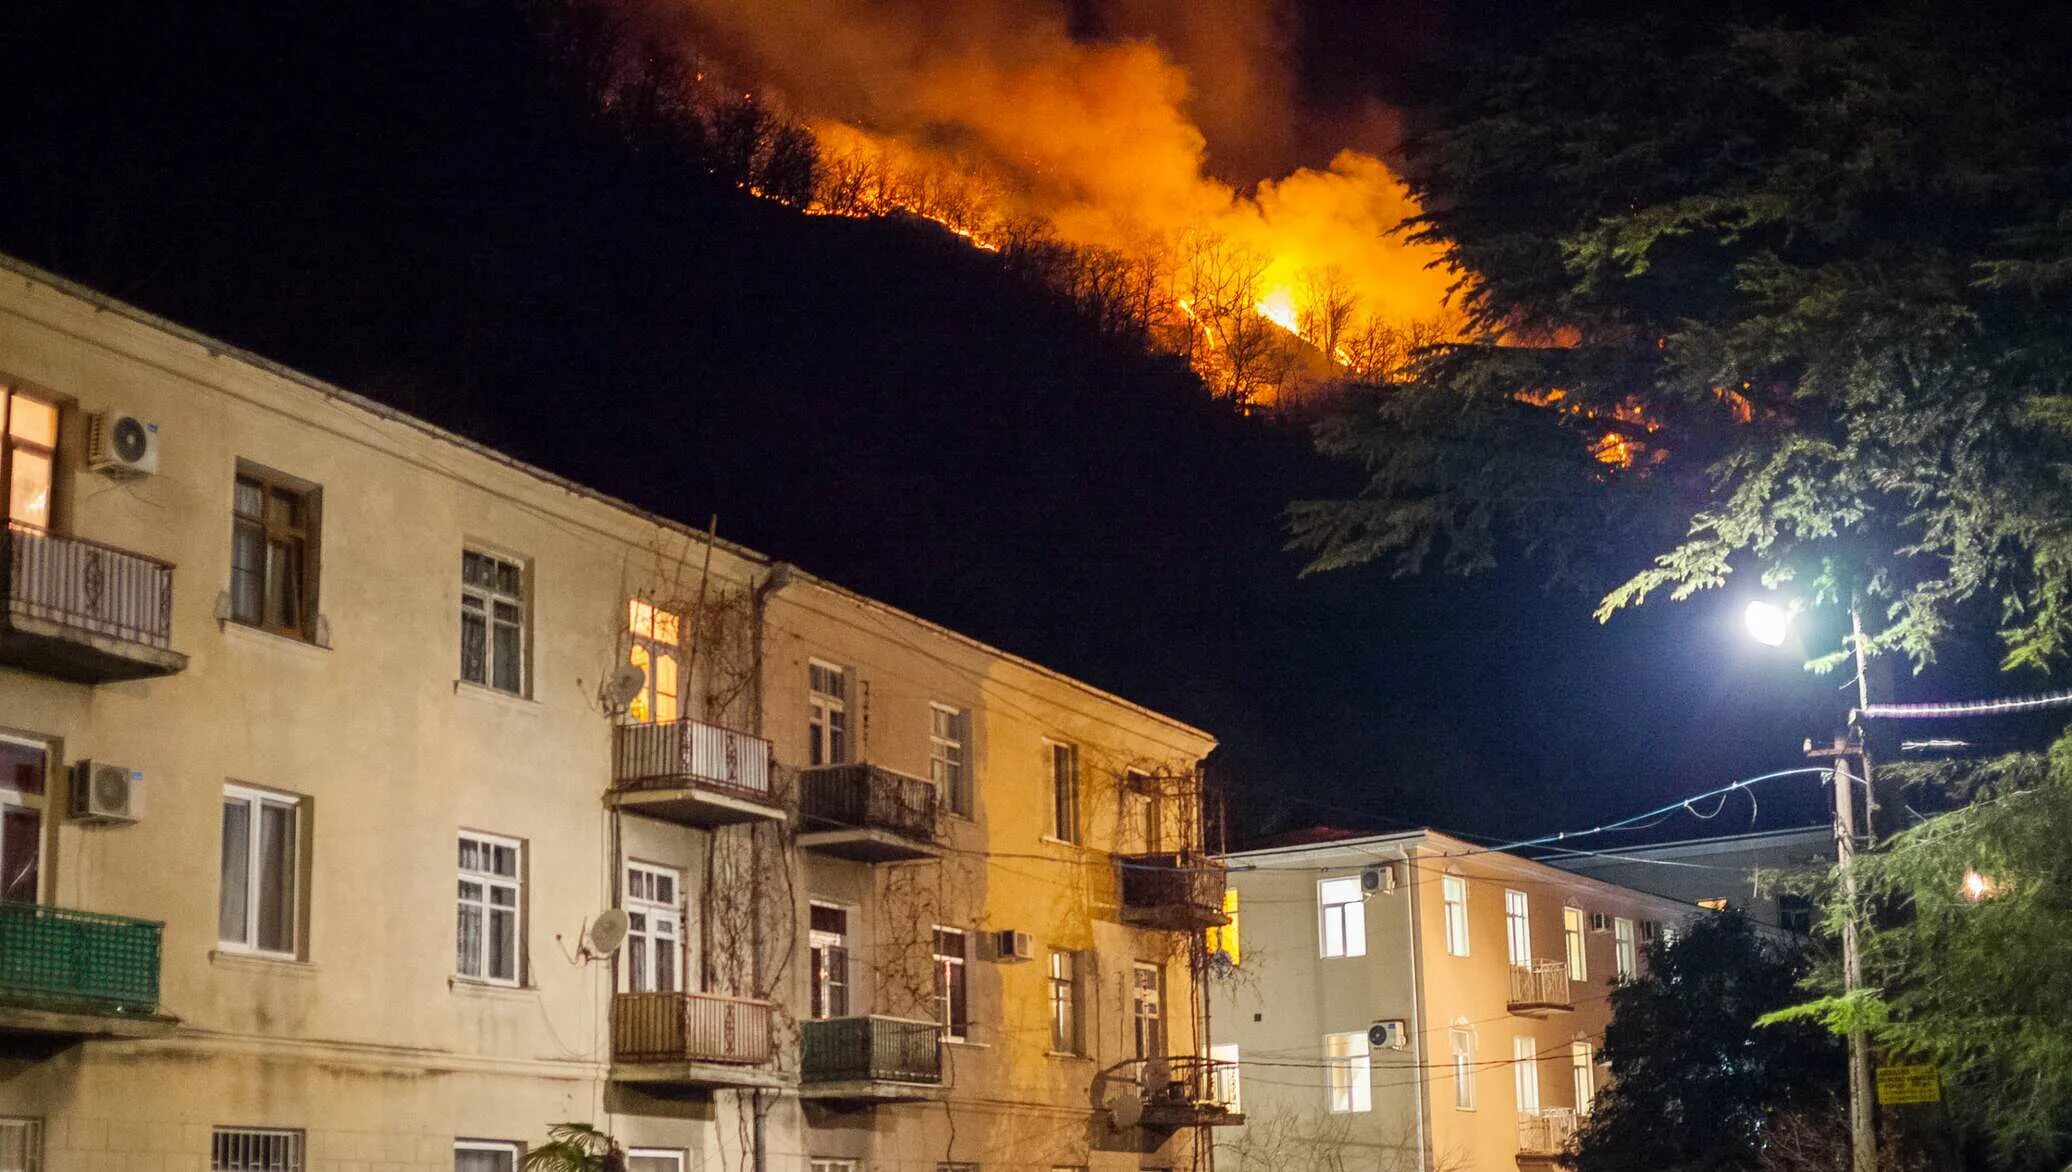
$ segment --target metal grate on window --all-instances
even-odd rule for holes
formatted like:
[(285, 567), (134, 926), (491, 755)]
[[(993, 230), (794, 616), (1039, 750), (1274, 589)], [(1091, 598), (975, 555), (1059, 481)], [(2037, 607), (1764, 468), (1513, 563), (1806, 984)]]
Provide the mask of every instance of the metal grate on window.
[(211, 1172), (303, 1172), (303, 1132), (289, 1130), (234, 1128), (216, 1128), (212, 1138)]

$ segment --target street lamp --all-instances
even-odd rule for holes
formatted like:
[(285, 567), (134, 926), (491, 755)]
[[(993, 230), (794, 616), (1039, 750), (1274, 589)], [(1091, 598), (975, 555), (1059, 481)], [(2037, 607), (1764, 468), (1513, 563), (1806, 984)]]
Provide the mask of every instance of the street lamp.
[[(1845, 907), (1842, 931), (1844, 989), (1851, 995), (1863, 985), (1858, 936), (1858, 897), (1853, 862), (1856, 847), (1854, 785), (1846, 760), (1852, 745), (1839, 742), (1833, 752), (1833, 824), (1839, 876)], [(1876, 1143), (1871, 1096), (1872, 1077), (1868, 1034), (1858, 1025), (1849, 1030), (1848, 1088), (1849, 1092), (1852, 1172), (1876, 1172)], [(1858, 609), (1852, 600), (1850, 609), (1851, 631), (1849, 641), (1854, 653), (1858, 702), (1848, 716), (1853, 750), (1860, 757), (1868, 798), (1871, 770), (1869, 751), (1863, 740), (1862, 715), (1868, 705), (1865, 643)], [(1785, 643), (1796, 609), (1765, 600), (1755, 600), (1744, 609), (1744, 621), (1750, 636), (1772, 648)]]

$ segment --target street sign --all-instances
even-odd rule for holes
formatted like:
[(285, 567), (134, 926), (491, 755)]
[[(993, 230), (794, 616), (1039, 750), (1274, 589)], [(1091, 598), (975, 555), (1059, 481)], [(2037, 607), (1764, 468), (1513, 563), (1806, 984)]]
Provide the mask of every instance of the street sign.
[(1939, 1079), (1935, 1067), (1926, 1065), (1878, 1066), (1875, 1081), (1876, 1097), (1879, 1104), (1894, 1105), (1932, 1103), (1940, 1101)]

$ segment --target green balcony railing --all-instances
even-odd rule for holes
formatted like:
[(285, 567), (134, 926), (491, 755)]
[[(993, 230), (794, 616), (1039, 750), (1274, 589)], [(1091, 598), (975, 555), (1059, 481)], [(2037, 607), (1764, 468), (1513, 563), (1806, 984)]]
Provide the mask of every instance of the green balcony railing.
[(940, 1047), (942, 1028), (939, 1023), (872, 1016), (801, 1022), (801, 1077), (803, 1082), (862, 1081), (938, 1084), (943, 1080)]
[(67, 1012), (149, 1017), (158, 1011), (162, 923), (28, 903), (0, 903), (0, 1006)]

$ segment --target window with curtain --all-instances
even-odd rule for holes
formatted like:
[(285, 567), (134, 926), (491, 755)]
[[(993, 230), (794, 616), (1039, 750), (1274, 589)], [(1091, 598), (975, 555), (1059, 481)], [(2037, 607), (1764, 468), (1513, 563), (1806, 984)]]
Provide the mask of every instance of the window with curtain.
[(1468, 886), (1464, 878), (1457, 875), (1445, 875), (1442, 880), (1446, 948), (1449, 955), (1463, 957), (1470, 955), (1467, 908)]
[(526, 693), (525, 645), (527, 616), (524, 568), (516, 561), (468, 549), (463, 554), (461, 593), (461, 680), (517, 695)]
[(523, 903), (521, 860), (522, 846), (517, 840), (468, 831), (458, 838), (456, 972), (461, 978), (514, 986), (521, 981), (521, 938)]
[(236, 785), (225, 787), (222, 808), (221, 875), (219, 906), (219, 944), (225, 949), (286, 957), (297, 955), (297, 893), (300, 798)]
[(232, 621), (305, 641), (314, 637), (316, 582), (314, 568), (318, 531), (317, 490), (241, 463), (234, 485), (233, 536), (230, 606)]
[(1358, 876), (1321, 880), (1318, 886), (1320, 914), (1320, 955), (1325, 958), (1358, 957), (1365, 955), (1365, 937), (1364, 898)]
[(1330, 1109), (1334, 1113), (1371, 1112), (1371, 1068), (1370, 1045), (1365, 1031), (1328, 1034), (1325, 1040), (1326, 1060)]

